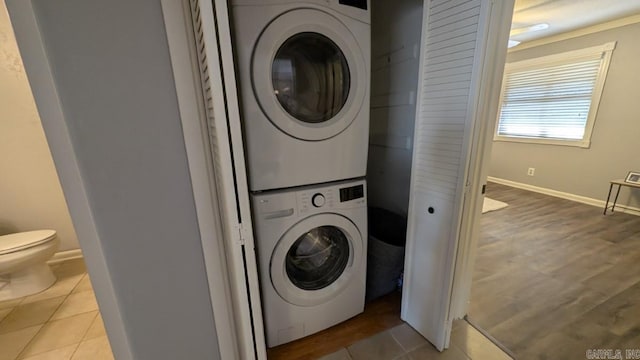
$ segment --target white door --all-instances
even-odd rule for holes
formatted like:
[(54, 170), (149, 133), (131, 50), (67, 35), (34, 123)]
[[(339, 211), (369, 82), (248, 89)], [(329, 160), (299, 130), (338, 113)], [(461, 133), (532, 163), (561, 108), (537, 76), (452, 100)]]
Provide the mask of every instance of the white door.
[(433, 1), (427, 0), (424, 5), (420, 68), (411, 182), (404, 284), (401, 317), (440, 350), (448, 347), (452, 321), (450, 314), (452, 288), (463, 210), (467, 205), (468, 184), (475, 183), (469, 177), (469, 159), (476, 150), (471, 146), (478, 135), (474, 129), (478, 121), (488, 121), (475, 114), (483, 92), (482, 74), (488, 42), (501, 37), (497, 36), (506, 26), (490, 26), (492, 21), (504, 21), (504, 18), (492, 18), (492, 6), (509, 7), (509, 1), (494, 4), (489, 0), (469, 0)]

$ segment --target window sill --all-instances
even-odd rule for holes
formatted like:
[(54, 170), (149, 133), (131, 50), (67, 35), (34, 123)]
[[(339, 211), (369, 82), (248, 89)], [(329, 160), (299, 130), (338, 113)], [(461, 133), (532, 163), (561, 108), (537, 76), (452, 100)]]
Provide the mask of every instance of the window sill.
[(534, 144), (547, 145), (566, 146), (584, 148), (590, 148), (590, 140), (573, 140), (551, 139), (530, 138), (526, 137), (494, 136), (494, 141), (509, 142), (521, 143)]

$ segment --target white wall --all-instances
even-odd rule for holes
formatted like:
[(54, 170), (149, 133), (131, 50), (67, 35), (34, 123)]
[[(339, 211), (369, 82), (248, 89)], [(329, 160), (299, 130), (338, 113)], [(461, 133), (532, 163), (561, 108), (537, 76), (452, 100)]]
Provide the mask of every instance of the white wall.
[(372, 65), (370, 142), (367, 173), (368, 187), (368, 200), (370, 205), (385, 208), (401, 214), (407, 214), (408, 208), (412, 153), (412, 145), (414, 128), (419, 60), (418, 56), (422, 25), (422, 0), (401, 0), (397, 1), (373, 0), (371, 5), (372, 9)]
[(4, 2), (0, 0), (0, 234), (40, 229), (55, 229), (61, 241), (60, 250), (75, 249), (79, 247), (77, 239), (37, 111), (23, 67)]
[[(32, 3), (64, 117), (65, 130), (59, 123), (42, 118), (48, 135), (59, 140), (58, 132), (68, 132), (81, 178), (82, 188), (64, 188), (73, 199), (77, 192), (85, 191), (91, 220), (95, 223), (96, 238), (81, 237), (79, 241), (89, 255), (88, 269), (93, 278), (108, 277), (113, 291), (105, 286), (96, 287), (97, 300), (111, 308), (110, 296), (114, 296), (125, 330), (128, 349), (116, 348), (122, 353), (130, 351), (133, 359), (220, 359), (209, 291), (207, 280), (177, 101), (161, 7), (158, 0), (129, 1), (125, 0), (33, 0)], [(117, 327), (116, 320), (106, 315), (105, 322), (108, 333)], [(47, 98), (41, 96), (37, 103), (47, 110)], [(39, 79), (40, 68), (30, 68), (30, 74)], [(71, 202), (74, 217), (82, 218), (75, 207), (77, 203)], [(85, 222), (79, 222), (78, 231), (84, 231)], [(56, 153), (54, 157), (59, 161), (65, 154)], [(21, 0), (13, 0), (13, 9)]]
[[(574, 147), (504, 142), (494, 142), (493, 147), (489, 175), (495, 177), (601, 200), (606, 200), (610, 180), (624, 178), (628, 171), (633, 170), (640, 171), (640, 157), (637, 152), (640, 141), (640, 72), (639, 68), (640, 50), (640, 23), (625, 26), (509, 53), (506, 62), (518, 61), (602, 44), (612, 41), (617, 41), (617, 46), (613, 53), (593, 133), (591, 147), (587, 149)], [(640, 208), (640, 191), (630, 191), (623, 189), (618, 202)], [(526, 176), (528, 167), (536, 168), (534, 177)]]

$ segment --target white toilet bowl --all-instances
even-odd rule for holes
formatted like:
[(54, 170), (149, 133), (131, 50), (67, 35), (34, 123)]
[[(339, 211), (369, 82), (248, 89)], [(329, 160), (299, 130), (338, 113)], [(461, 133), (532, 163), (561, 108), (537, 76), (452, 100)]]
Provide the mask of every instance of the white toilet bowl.
[(48, 288), (55, 282), (56, 278), (46, 262), (50, 259), (57, 250), (59, 245), (59, 240), (55, 231), (51, 230), (39, 230), (0, 236), (0, 301), (13, 299), (39, 292)]

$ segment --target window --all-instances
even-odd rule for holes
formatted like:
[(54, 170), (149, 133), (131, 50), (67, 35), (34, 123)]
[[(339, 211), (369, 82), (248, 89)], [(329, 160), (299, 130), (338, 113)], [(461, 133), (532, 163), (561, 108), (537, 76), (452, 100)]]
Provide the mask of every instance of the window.
[(615, 46), (615, 41), (600, 46), (512, 63), (506, 64), (501, 97), (501, 107), (495, 136), (495, 140), (589, 147), (597, 110), (612, 52)]

